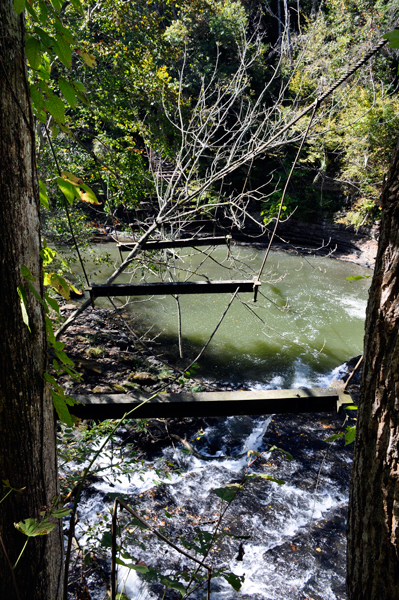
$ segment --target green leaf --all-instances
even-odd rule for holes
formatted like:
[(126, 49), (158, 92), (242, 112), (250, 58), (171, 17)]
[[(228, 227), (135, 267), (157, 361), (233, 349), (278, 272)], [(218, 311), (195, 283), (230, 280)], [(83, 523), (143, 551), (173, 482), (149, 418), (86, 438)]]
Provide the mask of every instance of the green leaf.
[(230, 502), (234, 499), (236, 495), (239, 490), (243, 489), (242, 485), (236, 484), (232, 484), (222, 488), (220, 488), (213, 490), (215, 494), (223, 500), (229, 503)]
[[(46, 316), (46, 329), (47, 337), (49, 342), (54, 345), (56, 342), (51, 319)], [(46, 379), (46, 374), (44, 376)]]
[(111, 548), (112, 546), (112, 536), (110, 532), (104, 532), (103, 536), (102, 536), (100, 544), (104, 547), (107, 548)]
[(57, 33), (56, 38), (54, 45), (54, 49), (61, 62), (67, 67), (71, 67), (72, 57), (72, 49), (70, 44), (62, 33)]
[(147, 525), (138, 519), (134, 517), (133, 518), (131, 521), (132, 524), (139, 527), (140, 528), (146, 530), (146, 529), (150, 529)]
[(74, 365), (73, 361), (69, 358), (65, 352), (61, 351), (56, 351), (56, 354), (59, 359), (62, 363), (73, 367)]
[(351, 444), (353, 441), (354, 443), (356, 432), (356, 426), (348, 426), (347, 428), (347, 432), (345, 435), (345, 446)]
[(22, 13), (24, 11), (25, 7), (25, 0), (14, 0), (13, 6), (14, 10), (18, 15)]
[(41, 46), (40, 42), (37, 38), (33, 37), (29, 37), (26, 42), (25, 50), (28, 61), (31, 67), (36, 70), (38, 69), (41, 63)]
[(52, 48), (55, 42), (54, 38), (53, 38), (46, 32), (41, 28), (35, 25), (34, 30), (38, 35), (45, 48), (48, 49)]
[(40, 254), (43, 262), (43, 266), (45, 267), (53, 261), (55, 256), (56, 256), (56, 251), (51, 248), (45, 246), (41, 249)]
[(91, 204), (95, 205), (99, 205), (101, 204), (97, 199), (94, 193), (91, 189), (90, 187), (85, 184), (81, 184), (80, 186), (84, 191), (85, 192), (80, 191), (80, 197), (81, 201)]
[(121, 565), (129, 569), (136, 571), (140, 573), (148, 573), (149, 571), (148, 567), (144, 565), (135, 564), (131, 563), (126, 563), (117, 557), (115, 560), (116, 563)]
[(30, 14), (33, 20), (39, 23), (40, 21), (39, 16), (33, 8), (33, 7), (31, 4), (32, 0), (27, 0), (29, 1), (25, 2), (25, 8), (29, 14)]
[(187, 592), (185, 588), (180, 582), (176, 580), (172, 580), (171, 578), (167, 577), (161, 577), (160, 579), (160, 583), (166, 587), (173, 589), (179, 592), (183, 595)]
[(57, 386), (57, 384), (55, 378), (51, 375), (47, 373), (44, 373), (44, 378), (46, 381), (52, 385)]
[(27, 303), (26, 292), (25, 288), (21, 285), (16, 288), (17, 289), (20, 299), (23, 321), (26, 325), (27, 326), (30, 333), (31, 333), (31, 330), (29, 324), (29, 317), (27, 311)]
[(399, 30), (394, 30), (392, 31), (387, 33), (382, 37), (390, 41), (389, 47), (394, 48), (399, 48)]
[(75, 38), (69, 29), (63, 26), (62, 22), (57, 18), (55, 21), (55, 27), (58, 33), (62, 35), (68, 43), (72, 45), (77, 43)]
[(223, 576), (228, 583), (232, 586), (235, 591), (239, 591), (241, 587), (244, 580), (244, 575), (242, 576), (238, 576), (232, 573), (225, 573), (227, 574), (223, 574)]
[(356, 281), (361, 280), (365, 278), (370, 278), (370, 275), (364, 274), (366, 275), (362, 275), (350, 276), (346, 277), (346, 280), (349, 281)]
[(68, 279), (64, 278), (65, 281), (70, 289), (76, 294), (80, 296), (82, 295), (82, 292), (73, 285)]
[(70, 182), (72, 185), (77, 186), (83, 184), (83, 179), (80, 178), (67, 171), (62, 171), (61, 174), (63, 179)]
[(46, 103), (45, 107), (50, 113), (54, 119), (57, 123), (61, 124), (65, 122), (65, 109), (64, 104), (60, 98), (48, 90), (48, 99)]
[(77, 90), (81, 92), (85, 92), (85, 87), (83, 83), (79, 81), (73, 80), (73, 84)]
[(43, 109), (45, 105), (45, 101), (42, 93), (40, 89), (37, 85), (33, 84), (30, 87), (30, 93), (33, 106), (33, 108), (37, 110), (40, 113)]
[(80, 49), (77, 49), (76, 51), (78, 55), (82, 58), (87, 65), (93, 68), (97, 66), (97, 64), (95, 56), (84, 51)]
[(69, 287), (67, 283), (64, 278), (59, 275), (55, 273), (45, 273), (44, 278), (44, 285), (48, 285), (50, 286), (67, 300), (71, 299), (70, 298), (70, 294)]
[(51, 77), (51, 64), (49, 56), (43, 53), (42, 58), (42, 62), (40, 67), (38, 70), (38, 74), (43, 82), (49, 81)]
[[(76, 94), (79, 99), (83, 104), (88, 105), (89, 105), (89, 100), (87, 94), (86, 95), (84, 88), (83, 91), (77, 88), (76, 89)], [(75, 86), (76, 88), (76, 83)]]
[(274, 445), (269, 448), (269, 452), (271, 452), (275, 450), (279, 452), (288, 460), (290, 461), (293, 460), (293, 456), (288, 452), (283, 449)]
[(62, 0), (50, 0), (52, 5), (54, 6), (55, 10), (59, 12), (61, 10), (62, 6)]
[(31, 274), (29, 268), (24, 265), (22, 265), (21, 268), (21, 272), (23, 277), (24, 277), (29, 281), (35, 281), (35, 277)]
[(45, 310), (45, 312), (48, 312), (48, 308), (46, 304), (41, 297), (37, 291), (29, 281), (27, 283), (28, 288), (38, 301), (40, 303), (41, 303)]
[(323, 441), (327, 442), (331, 442), (336, 440), (344, 436), (344, 435), (343, 431), (342, 433), (336, 434), (330, 436)]
[(45, 297), (45, 298), (47, 302), (52, 309), (59, 314), (59, 307), (58, 303), (55, 299), (50, 297), (46, 292)]
[(40, 21), (44, 27), (45, 23), (46, 24), (48, 13), (48, 9), (46, 4), (43, 0), (39, 0), (40, 14)]
[(65, 394), (57, 392), (52, 389), (52, 395), (54, 407), (60, 420), (70, 426), (72, 426), (74, 421), (73, 420), (71, 414), (70, 414), (66, 404), (66, 399)]
[(78, 10), (79, 13), (83, 15), (84, 13), (83, 9), (81, 5), (80, 0), (71, 0), (71, 4)]
[(70, 515), (71, 511), (71, 509), (62, 507), (64, 508), (62, 508), (56, 509), (51, 511), (51, 516), (57, 518), (63, 518)]
[(59, 77), (58, 82), (59, 87), (61, 92), (71, 107), (74, 108), (76, 107), (76, 94), (74, 89), (66, 79), (62, 77)]
[(49, 199), (47, 193), (46, 187), (43, 181), (39, 179), (39, 191), (40, 201), (41, 205), (48, 209), (49, 209)]
[(59, 188), (66, 198), (71, 205), (74, 201), (76, 196), (75, 197), (75, 192), (74, 187), (70, 182), (66, 180), (62, 177), (57, 177), (57, 183)]
[(279, 485), (284, 485), (285, 481), (278, 478), (276, 478), (270, 475), (253, 473), (254, 474), (249, 474), (245, 476), (245, 479), (254, 478), (258, 478), (268, 480), (278, 484)]
[(35, 537), (41, 535), (46, 535), (50, 533), (54, 529), (55, 525), (46, 519), (40, 523), (36, 519), (32, 518), (29, 518), (14, 524), (15, 528), (22, 533), (28, 537)]

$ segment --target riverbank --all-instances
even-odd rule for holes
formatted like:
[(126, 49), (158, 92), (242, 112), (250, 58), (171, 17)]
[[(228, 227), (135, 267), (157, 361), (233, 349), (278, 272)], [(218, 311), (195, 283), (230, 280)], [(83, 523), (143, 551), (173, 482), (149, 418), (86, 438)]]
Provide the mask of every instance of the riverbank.
[[(66, 345), (64, 350), (73, 361), (82, 380), (77, 381), (68, 375), (61, 375), (59, 381), (67, 393), (72, 395), (89, 394), (113, 394), (137, 391), (152, 393), (161, 389), (171, 392), (219, 390), (250, 389), (245, 383), (239, 386), (229, 385), (222, 385), (218, 382), (211, 383), (192, 374), (188, 374), (160, 358), (153, 347), (150, 339), (132, 330), (127, 321), (129, 315), (109, 309), (89, 307), (74, 323), (59, 340)], [(66, 304), (60, 308), (63, 317), (68, 317), (76, 307), (71, 304)], [(346, 364), (349, 371), (353, 368), (357, 359), (352, 359)], [(358, 381), (354, 379), (353, 393), (357, 393)]]
[[(59, 380), (67, 392), (74, 395), (85, 394), (125, 393), (136, 390), (152, 392), (162, 387), (168, 391), (178, 393), (184, 390), (201, 391), (212, 386), (197, 378), (193, 379), (158, 357), (148, 336), (140, 336), (139, 332), (132, 331), (126, 320), (130, 316), (123, 312), (118, 313), (111, 309), (89, 308), (79, 316), (59, 340), (66, 345), (64, 350), (73, 361), (81, 377), (81, 381), (77, 381), (68, 375), (62, 375)], [(60, 309), (62, 316), (67, 318), (77, 307), (72, 304), (64, 304)], [(227, 387), (223, 388), (218, 389), (232, 389)]]
[[(302, 221), (292, 217), (280, 223), (272, 246), (274, 250), (280, 250), (299, 255), (329, 257), (339, 260), (356, 264), (360, 266), (373, 269), (378, 247), (379, 223), (377, 222), (371, 226), (355, 227), (333, 222), (324, 218), (316, 223)], [(201, 238), (213, 235), (231, 235), (235, 244), (253, 247), (258, 249), (267, 248), (274, 223), (269, 224), (265, 231), (260, 230), (256, 220), (252, 225), (246, 226), (244, 230), (228, 227), (221, 220), (215, 224), (210, 220), (208, 225), (201, 225), (200, 229), (192, 225), (185, 227), (182, 231), (181, 237), (189, 237), (194, 236)], [(112, 243), (119, 242), (134, 243), (134, 238), (125, 232), (108, 229), (101, 228), (92, 236), (91, 241), (95, 243)]]

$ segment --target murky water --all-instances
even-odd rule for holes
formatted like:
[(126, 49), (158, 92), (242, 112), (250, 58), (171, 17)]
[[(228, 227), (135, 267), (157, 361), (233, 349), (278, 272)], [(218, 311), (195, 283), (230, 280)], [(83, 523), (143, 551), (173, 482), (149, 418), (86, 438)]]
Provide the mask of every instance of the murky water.
[[(330, 259), (312, 258), (306, 259), (280, 252), (272, 252), (261, 279), (263, 284), (256, 304), (251, 294), (240, 294), (232, 304), (215, 336), (200, 361), (200, 375), (240, 385), (244, 381), (254, 387), (296, 387), (306, 384), (322, 385), (323, 375), (353, 356), (362, 352), (363, 328), (369, 279), (352, 282), (346, 280), (346, 276), (364, 274), (366, 270), (355, 265)], [(155, 267), (145, 273), (145, 281), (174, 280), (204, 280), (204, 275), (212, 280), (229, 279), (251, 279), (258, 273), (264, 252), (236, 245), (228, 258), (226, 249), (220, 247), (204, 262), (204, 253), (180, 251), (169, 272), (162, 269), (154, 276)], [(211, 335), (230, 299), (231, 294), (180, 295), (184, 360), (182, 367), (195, 357)], [(130, 297), (127, 309), (131, 314), (134, 327), (143, 331), (152, 326), (151, 335), (161, 334), (156, 341), (156, 348), (168, 359), (179, 356), (177, 336), (178, 329), (177, 304), (172, 296), (147, 299)], [(112, 267), (100, 269), (89, 263), (89, 278), (100, 284), (112, 271)], [(137, 275), (123, 274), (117, 282), (140, 282), (141, 272)], [(107, 245), (102, 249), (113, 254), (113, 258), (117, 258), (116, 250)], [(109, 306), (108, 300), (98, 299), (97, 303)], [(118, 304), (124, 303), (126, 298), (118, 298)]]

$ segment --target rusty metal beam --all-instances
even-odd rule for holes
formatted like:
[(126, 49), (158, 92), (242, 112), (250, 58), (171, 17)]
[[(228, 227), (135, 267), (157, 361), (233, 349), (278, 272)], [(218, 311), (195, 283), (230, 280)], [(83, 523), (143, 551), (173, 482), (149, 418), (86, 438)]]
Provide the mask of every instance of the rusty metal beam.
[[(142, 244), (142, 250), (159, 250), (173, 248), (193, 247), (200, 246), (211, 246), (228, 244), (231, 240), (231, 236), (220, 236), (216, 237), (190, 238), (171, 240), (161, 240), (149, 241)], [(134, 248), (134, 244), (117, 243), (117, 248), (122, 252), (130, 251)]]
[(339, 411), (343, 405), (352, 403), (349, 394), (342, 392), (341, 382), (335, 382), (336, 388), (313, 388), (282, 390), (243, 391), (223, 392), (179, 393), (162, 393), (148, 401), (152, 394), (146, 393), (116, 394), (98, 394), (74, 396), (81, 404), (70, 408), (71, 413), (80, 418), (100, 420), (121, 418), (124, 414), (137, 407), (131, 418), (150, 418), (223, 416), (244, 415), (263, 415), (289, 413), (301, 413)]
[(261, 285), (259, 281), (249, 280), (227, 280), (225, 281), (203, 281), (171, 282), (141, 283), (143, 284), (124, 284), (96, 285), (91, 287), (90, 294), (93, 300), (98, 297), (121, 296), (135, 296), (196, 294), (209, 294), (234, 293), (238, 287), (240, 292), (254, 292), (254, 289)]

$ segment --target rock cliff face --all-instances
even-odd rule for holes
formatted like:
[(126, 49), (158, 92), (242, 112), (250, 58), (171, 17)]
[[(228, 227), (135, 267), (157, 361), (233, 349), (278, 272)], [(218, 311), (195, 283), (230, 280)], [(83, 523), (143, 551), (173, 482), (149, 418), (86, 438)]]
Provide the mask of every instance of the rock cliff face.
[[(334, 258), (355, 263), (368, 268), (373, 268), (377, 251), (379, 226), (378, 224), (371, 227), (362, 227), (357, 230), (352, 226), (346, 226), (321, 219), (317, 222), (306, 222), (292, 217), (287, 220), (279, 223), (276, 236), (272, 248), (305, 254), (316, 254), (322, 256), (330, 255)], [(244, 227), (240, 229), (234, 227), (229, 219), (223, 218), (205, 222), (198, 228), (196, 221), (184, 228), (184, 235), (209, 235), (212, 230), (213, 235), (231, 234), (235, 241), (256, 246), (265, 246), (268, 242), (275, 223), (270, 223), (265, 230), (259, 224), (260, 218), (253, 214), (253, 219), (247, 218)]]
[[(371, 226), (364, 226), (357, 229), (353, 226), (335, 223), (323, 218), (317, 221), (305, 222), (293, 217), (279, 223), (276, 236), (273, 243), (273, 248), (297, 253), (327, 256), (355, 263), (368, 268), (373, 268), (377, 251), (379, 230), (379, 222)], [(180, 227), (180, 231), (177, 237), (204, 237), (226, 235), (231, 235), (234, 241), (255, 246), (263, 247), (268, 244), (274, 225), (272, 221), (265, 229), (259, 211), (251, 210), (247, 215), (243, 223), (239, 225), (230, 217), (216, 214), (213, 218), (199, 219), (183, 222)], [(108, 231), (96, 231), (92, 238), (92, 242), (108, 242), (120, 241), (131, 242), (132, 238), (120, 231), (114, 231), (107, 227)], [(165, 227), (165, 232), (176, 236), (176, 232)], [(154, 220), (149, 217), (146, 221), (147, 225)]]
[[(378, 225), (371, 227), (363, 227), (356, 231), (354, 227), (350, 227), (321, 220), (320, 222), (314, 223), (303, 222), (292, 218), (287, 221), (279, 224), (275, 246), (280, 248), (294, 251), (324, 255), (331, 253), (331, 257), (356, 263), (366, 267), (373, 268), (377, 251), (378, 241)], [(272, 229), (269, 224), (268, 229)]]

